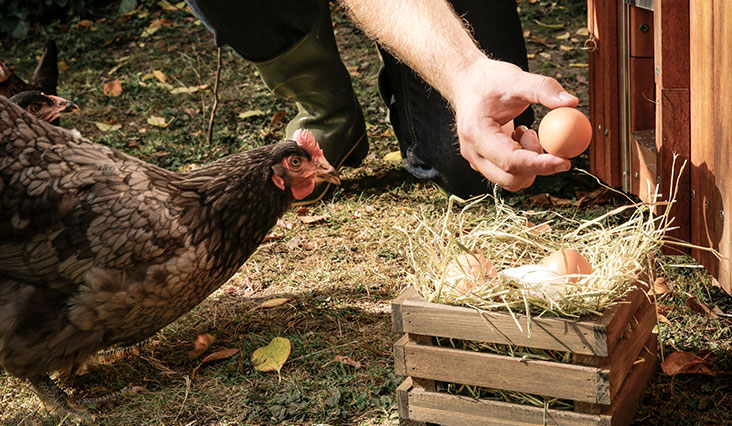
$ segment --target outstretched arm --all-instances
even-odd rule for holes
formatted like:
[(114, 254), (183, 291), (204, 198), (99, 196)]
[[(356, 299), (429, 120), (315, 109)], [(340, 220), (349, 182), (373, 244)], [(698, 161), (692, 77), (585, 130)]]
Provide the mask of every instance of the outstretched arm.
[(551, 78), (525, 72), (515, 65), (490, 59), (479, 49), (463, 23), (445, 0), (340, 0), (365, 32), (384, 46), (418, 73), (447, 99), (455, 111), (461, 153), (473, 167), (491, 181), (509, 190), (517, 190), (531, 185), (536, 175), (545, 175), (568, 170), (570, 166), (569, 161), (543, 152), (534, 131), (523, 128), (517, 129), (512, 138), (501, 132), (501, 126), (517, 116), (532, 103), (540, 103), (550, 108), (577, 105), (577, 98), (564, 91), (557, 81)]

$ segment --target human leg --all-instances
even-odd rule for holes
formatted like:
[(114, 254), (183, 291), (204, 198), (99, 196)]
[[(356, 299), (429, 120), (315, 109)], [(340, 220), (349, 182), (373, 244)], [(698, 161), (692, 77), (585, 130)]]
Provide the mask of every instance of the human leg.
[[(333, 33), (329, 2), (321, 0), (277, 0), (265, 2), (234, 2), (219, 0), (188, 0), (192, 8), (215, 35), (217, 44), (228, 44), (244, 58), (253, 62), (266, 85), (279, 97), (297, 102), (298, 114), (286, 126), (286, 135), (289, 139), (299, 127), (310, 129), (323, 150), (327, 160), (337, 168), (344, 166), (357, 166), (368, 153), (368, 145), (364, 117), (353, 89), (349, 74), (341, 60)], [(317, 188), (305, 202), (313, 202), (325, 195), (328, 183)]]
[[(463, 198), (489, 192), (490, 184), (481, 174), (473, 170), (465, 159), (460, 154), (459, 142), (455, 131), (454, 115), (445, 99), (432, 89), (408, 67), (400, 63), (381, 48), (383, 66), (379, 76), (379, 89), (390, 111), (390, 120), (400, 144), (404, 167), (417, 178), (432, 180), (447, 191)], [(456, 13), (467, 20), (480, 47), (494, 58), (514, 63), (527, 70), (528, 64), (521, 26), (514, 0), (452, 0)], [(531, 125), (533, 121), (533, 112), (530, 107), (514, 120), (515, 125)]]

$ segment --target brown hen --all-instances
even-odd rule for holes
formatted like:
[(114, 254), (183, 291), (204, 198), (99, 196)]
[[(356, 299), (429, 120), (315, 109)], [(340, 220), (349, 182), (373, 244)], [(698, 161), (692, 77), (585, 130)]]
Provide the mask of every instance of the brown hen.
[(185, 174), (168, 171), (41, 121), (0, 96), (0, 367), (16, 377), (28, 379), (41, 398), (73, 413), (67, 396), (49, 378), (47, 373), (77, 365), (100, 350), (115, 345), (130, 345), (140, 342), (189, 311), (230, 278), (238, 270), (293, 201), (308, 196), (318, 182), (341, 183), (337, 175), (308, 131), (300, 131), (290, 140), (226, 157)]

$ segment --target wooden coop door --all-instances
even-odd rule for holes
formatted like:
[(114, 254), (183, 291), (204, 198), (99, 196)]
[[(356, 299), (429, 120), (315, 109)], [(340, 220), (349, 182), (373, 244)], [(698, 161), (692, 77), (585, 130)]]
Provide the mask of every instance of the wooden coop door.
[(691, 11), (690, 53), (691, 59), (691, 188), (693, 196), (691, 201), (692, 243), (699, 246), (714, 248), (722, 254), (722, 259), (717, 259), (712, 253), (702, 250), (693, 250), (692, 254), (716, 277), (720, 284), (728, 293), (732, 294), (732, 272), (730, 268), (730, 257), (732, 253), (730, 230), (732, 212), (732, 100), (732, 22), (732, 0), (691, 0)]

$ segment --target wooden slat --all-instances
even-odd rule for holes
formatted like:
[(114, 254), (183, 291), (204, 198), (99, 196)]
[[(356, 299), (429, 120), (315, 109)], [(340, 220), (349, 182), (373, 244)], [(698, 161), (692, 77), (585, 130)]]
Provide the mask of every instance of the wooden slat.
[(394, 353), (394, 366), (395, 374), (401, 376), (406, 376), (408, 375), (406, 367), (406, 358), (405, 354), (404, 349), (406, 345), (409, 341), (409, 336), (405, 334), (395, 343), (393, 347)]
[(654, 55), (654, 12), (649, 10), (633, 6), (629, 6), (629, 21), (630, 19), (629, 33), (630, 55), (634, 57), (641, 57), (652, 58)]
[(648, 381), (655, 370), (657, 365), (657, 336), (652, 334), (648, 339), (646, 343), (645, 348), (641, 353), (644, 362), (635, 365), (623, 384), (620, 391), (616, 396), (608, 410), (612, 417), (612, 426), (626, 426), (631, 424), (641, 398), (646, 390)]
[(605, 327), (590, 321), (586, 322), (547, 318), (531, 318), (531, 335), (527, 336), (527, 319), (525, 315), (515, 315), (525, 330), (520, 331), (509, 313), (499, 312), (480, 313), (472, 309), (410, 300), (406, 300), (398, 307), (402, 321), (401, 329), (405, 332), (417, 334), (513, 345), (572, 352), (591, 355), (608, 356), (607, 340), (605, 334)]
[(588, 0), (588, 26), (597, 43), (597, 49), (589, 53), (590, 99), (590, 120), (593, 125), (593, 138), (590, 148), (591, 172), (611, 186), (620, 186), (622, 182), (620, 134), (620, 87), (618, 15), (621, 2), (614, 0)]
[(655, 141), (655, 128), (653, 129), (634, 132), (631, 150), (631, 193), (635, 194), (642, 200), (646, 202), (651, 202), (651, 195), (655, 193), (657, 173), (657, 153)]
[(399, 424), (401, 426), (424, 426), (427, 425), (423, 422), (411, 420), (409, 414), (409, 393), (413, 388), (413, 383), (412, 378), (408, 377), (397, 387), (396, 393), (398, 402)]
[(524, 392), (565, 399), (606, 404), (610, 403), (608, 371), (602, 369), (552, 362), (433, 346), (426, 346), (409, 342), (404, 345), (406, 371), (409, 376), (434, 380), (473, 385), (504, 390)]
[[(628, 323), (632, 317), (644, 303), (648, 302), (642, 286), (630, 291), (626, 297), (626, 301), (611, 308), (603, 317), (598, 320), (598, 323), (606, 327), (606, 334), (608, 349), (608, 355), (612, 350), (621, 337), (625, 330)], [(608, 356), (607, 354), (602, 356)]]
[[(660, 123), (656, 129), (658, 154), (657, 161), (657, 168), (661, 186), (658, 192), (663, 195), (662, 200), (669, 200), (672, 183), (675, 187), (678, 181), (676, 200), (670, 214), (674, 219), (673, 225), (680, 228), (671, 231), (666, 235), (685, 241), (691, 241), (690, 212), (690, 182), (691, 176), (688, 163), (683, 175), (679, 176), (680, 168), (684, 161), (689, 162), (691, 146), (690, 139), (690, 93), (688, 89), (667, 89), (659, 88), (657, 112), (657, 119)], [(674, 170), (674, 156), (678, 156), (676, 163)]]
[[(647, 382), (657, 366), (656, 349), (656, 335), (651, 335), (646, 342), (645, 349), (641, 353), (642, 362), (634, 366), (612, 404), (608, 406), (604, 414), (583, 414), (570, 411), (546, 410), (542, 408), (504, 402), (485, 400), (415, 389), (407, 385), (409, 378), (398, 388), (397, 393), (406, 392), (408, 401), (402, 405), (400, 398), (400, 417), (424, 422), (437, 423), (448, 426), (488, 425), (495, 426), (518, 426), (539, 425), (584, 426), (596, 425), (609, 426), (626, 426), (631, 424), (639, 402), (647, 387)], [(406, 408), (405, 412), (401, 411), (402, 406)]]
[(655, 42), (654, 55), (656, 66), (656, 81), (659, 87), (666, 89), (680, 88), (689, 89), (689, 67), (690, 63), (689, 48), (689, 36), (690, 32), (689, 21), (689, 0), (655, 0), (653, 14), (654, 22)]
[[(589, 81), (588, 96), (589, 94), (589, 119), (593, 126), (592, 140), (589, 147), (590, 167), (590, 172), (603, 181), (607, 181), (607, 175), (604, 162), (604, 154), (602, 134), (602, 108), (604, 96), (604, 88), (602, 82), (602, 69), (598, 47), (588, 50), (589, 67), (588, 71)], [(587, 5), (587, 18), (589, 35), (596, 41), (599, 37), (600, 33), (599, 24), (599, 15), (602, 13), (598, 10), (599, 0), (588, 0)]]
[(729, 264), (732, 253), (731, 235), (732, 199), (732, 173), (730, 161), (732, 157), (732, 105), (729, 101), (732, 97), (732, 56), (729, 51), (732, 44), (732, 3), (728, 0), (692, 0), (690, 4), (691, 25), (690, 40), (691, 140), (691, 187), (697, 195), (692, 201), (691, 221), (692, 243), (704, 247), (712, 247), (721, 252), (723, 259), (719, 260), (707, 251), (693, 249), (692, 254), (715, 276), (720, 284), (728, 293), (732, 294), (732, 269)]
[(632, 57), (629, 59), (630, 75), (630, 112), (629, 123), (631, 132), (655, 128), (656, 102), (656, 89), (654, 81), (653, 62), (653, 58), (639, 57)]
[(397, 298), (393, 300), (391, 306), (392, 326), (393, 331), (400, 334), (405, 332), (402, 326), (403, 324), (401, 309), (401, 304), (406, 300), (424, 300), (417, 292), (413, 286), (409, 286), (402, 291)]
[(610, 426), (610, 417), (605, 415), (592, 415), (576, 413), (570, 411), (552, 410), (497, 401), (481, 400), (433, 392), (427, 392), (419, 390), (411, 390), (409, 394), (409, 416), (413, 419), (449, 426), (472, 426), (479, 425), (502, 426), (540, 425), (557, 426)]
[(622, 339), (613, 350), (610, 356), (601, 360), (600, 367), (610, 371), (609, 377), (610, 383), (610, 394), (611, 400), (617, 394), (643, 347), (647, 342), (649, 336), (656, 336), (651, 333), (657, 321), (655, 306), (649, 303), (640, 311), (636, 315), (631, 323), (634, 326), (632, 332), (626, 337)]

